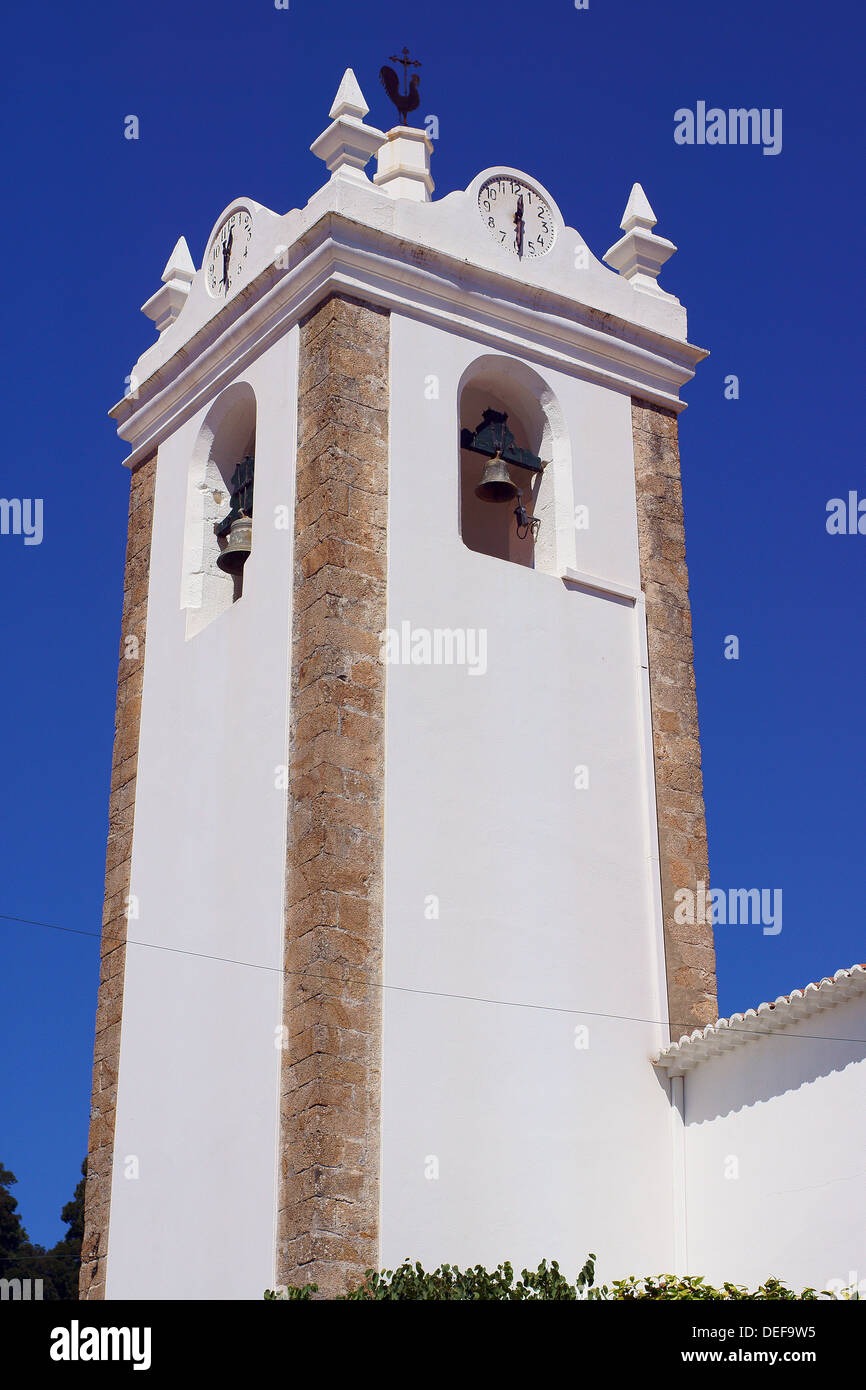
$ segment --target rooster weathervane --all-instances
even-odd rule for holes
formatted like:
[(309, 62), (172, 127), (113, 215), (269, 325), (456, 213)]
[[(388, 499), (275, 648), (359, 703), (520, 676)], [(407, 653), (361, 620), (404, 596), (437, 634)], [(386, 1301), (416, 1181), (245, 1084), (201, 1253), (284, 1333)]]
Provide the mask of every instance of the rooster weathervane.
[(409, 57), (409, 48), (403, 47), (402, 56), (391, 55), (389, 61), (401, 64), (403, 68), (404, 92), (400, 92), (400, 80), (396, 71), (385, 64), (380, 70), (380, 80), (389, 98), (399, 111), (402, 125), (408, 125), (407, 116), (420, 105), (419, 85), (421, 80), (417, 73), (413, 73), (410, 80), (408, 73), (410, 67), (421, 67), (420, 62)]

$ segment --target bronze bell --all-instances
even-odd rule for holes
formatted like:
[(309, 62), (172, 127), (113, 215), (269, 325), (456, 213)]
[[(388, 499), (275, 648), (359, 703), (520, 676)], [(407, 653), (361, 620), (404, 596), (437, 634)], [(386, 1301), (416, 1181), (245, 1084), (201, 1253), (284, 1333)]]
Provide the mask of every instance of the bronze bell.
[(519, 489), (510, 476), (507, 464), (498, 451), (497, 454), (486, 463), (481, 480), (475, 490), (475, 494), (481, 501), (498, 503), (512, 501), (519, 494)]
[(252, 531), (252, 518), (242, 513), (232, 522), (225, 549), (220, 552), (216, 564), (223, 572), (233, 575), (240, 574), (251, 551)]

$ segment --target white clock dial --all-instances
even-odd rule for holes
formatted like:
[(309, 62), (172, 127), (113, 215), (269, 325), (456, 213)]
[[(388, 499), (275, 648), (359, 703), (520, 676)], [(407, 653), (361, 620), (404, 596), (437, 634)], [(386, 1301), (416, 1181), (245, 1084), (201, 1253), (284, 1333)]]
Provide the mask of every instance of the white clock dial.
[(252, 233), (252, 219), (248, 210), (242, 208), (236, 210), (227, 217), (214, 236), (206, 260), (206, 282), (209, 293), (216, 298), (225, 297), (243, 281), (246, 269), (246, 260)]
[(503, 250), (521, 260), (541, 257), (550, 250), (556, 238), (556, 222), (554, 213), (545, 197), (525, 181), (504, 172), (490, 177), (481, 186), (478, 196), (479, 211), (490, 235)]

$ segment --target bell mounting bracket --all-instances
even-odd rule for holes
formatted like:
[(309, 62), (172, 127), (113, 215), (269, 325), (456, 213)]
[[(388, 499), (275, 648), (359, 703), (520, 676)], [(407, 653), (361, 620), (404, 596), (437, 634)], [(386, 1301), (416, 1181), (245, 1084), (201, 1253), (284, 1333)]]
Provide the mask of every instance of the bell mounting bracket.
[(548, 463), (532, 453), (517, 446), (512, 433), (507, 426), (508, 414), (489, 408), (484, 410), (482, 420), (474, 432), (463, 427), (460, 439), (461, 447), (491, 458), (499, 454), (506, 462), (536, 473), (542, 473)]
[(254, 472), (254, 457), (248, 455), (236, 465), (229, 484), (231, 503), (230, 509), (223, 521), (214, 527), (215, 534), (219, 537), (228, 536), (233, 523), (242, 515), (252, 516)]

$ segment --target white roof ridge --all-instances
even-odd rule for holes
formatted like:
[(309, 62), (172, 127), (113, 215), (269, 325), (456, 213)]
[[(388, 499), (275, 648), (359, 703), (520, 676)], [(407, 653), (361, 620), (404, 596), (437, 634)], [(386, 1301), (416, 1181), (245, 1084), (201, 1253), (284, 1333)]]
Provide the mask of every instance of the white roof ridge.
[(681, 1074), (709, 1056), (722, 1054), (757, 1037), (773, 1034), (810, 1015), (815, 1014), (866, 991), (866, 964), (856, 963), (848, 968), (841, 968), (833, 974), (771, 1001), (766, 1001), (741, 1013), (735, 1013), (683, 1035), (663, 1048), (654, 1060), (656, 1065), (674, 1074)]

